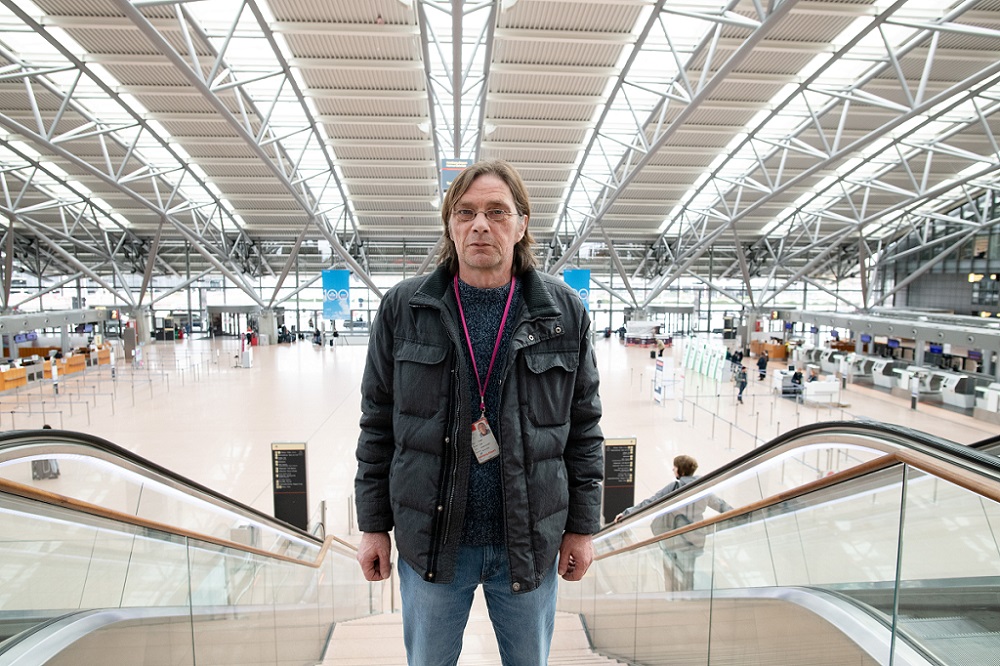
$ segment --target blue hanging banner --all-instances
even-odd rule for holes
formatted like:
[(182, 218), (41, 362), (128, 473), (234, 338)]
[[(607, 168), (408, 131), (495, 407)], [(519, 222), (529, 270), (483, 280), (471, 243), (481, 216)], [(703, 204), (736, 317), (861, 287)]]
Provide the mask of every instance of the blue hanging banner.
[(563, 277), (565, 282), (578, 293), (584, 305), (585, 309), (589, 312), (590, 275), (591, 271), (588, 269), (568, 269), (563, 271)]
[(323, 296), (323, 318), (331, 320), (350, 320), (350, 297), (349, 282), (350, 270), (342, 269), (328, 269), (322, 271)]

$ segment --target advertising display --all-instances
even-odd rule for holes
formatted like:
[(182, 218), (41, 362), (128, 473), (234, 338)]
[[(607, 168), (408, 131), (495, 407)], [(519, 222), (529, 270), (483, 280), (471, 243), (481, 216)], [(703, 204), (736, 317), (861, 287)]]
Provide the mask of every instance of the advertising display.
[(322, 271), (323, 301), (323, 318), (331, 320), (350, 320), (350, 290), (349, 285), (350, 271), (345, 269), (330, 269)]
[(578, 293), (583, 303), (586, 310), (590, 312), (589, 301), (589, 294), (591, 271), (588, 269), (568, 269), (563, 271), (563, 279), (572, 289)]

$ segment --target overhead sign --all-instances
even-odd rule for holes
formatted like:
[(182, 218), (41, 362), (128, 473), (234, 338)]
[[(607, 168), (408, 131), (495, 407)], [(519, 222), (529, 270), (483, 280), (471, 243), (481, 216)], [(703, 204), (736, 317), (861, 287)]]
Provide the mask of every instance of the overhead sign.
[(441, 175), (440, 173), (442, 195), (448, 190), (451, 184), (464, 169), (473, 163), (471, 159), (457, 158), (446, 158), (441, 160)]

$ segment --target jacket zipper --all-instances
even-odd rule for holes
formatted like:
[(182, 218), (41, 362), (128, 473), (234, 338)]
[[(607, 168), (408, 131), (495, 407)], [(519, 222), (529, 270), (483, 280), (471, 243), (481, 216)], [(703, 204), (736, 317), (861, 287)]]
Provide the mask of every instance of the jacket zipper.
[[(455, 486), (457, 479), (458, 457), (458, 427), (460, 412), (460, 394), (458, 390), (458, 370), (457, 363), (452, 376), (452, 393), (455, 406), (454, 422), (452, 430), (451, 443), (450, 477), (445, 514), (444, 530), (440, 545), (445, 546), (449, 541), (450, 526), (454, 502)], [(435, 552), (435, 560), (438, 553)]]
[[(453, 354), (452, 369), (452, 399), (455, 406), (454, 419), (451, 432), (450, 453), (447, 496), (440, 498), (444, 506), (444, 517), (441, 525), (442, 531), (432, 548), (428, 569), (431, 576), (436, 575), (438, 557), (444, 546), (448, 543), (454, 503), (455, 486), (457, 477), (459, 424), (461, 411), (461, 393), (459, 388), (460, 372), (457, 359)], [(453, 344), (455, 344), (456, 333), (449, 324), (448, 312), (442, 307), (438, 312)]]

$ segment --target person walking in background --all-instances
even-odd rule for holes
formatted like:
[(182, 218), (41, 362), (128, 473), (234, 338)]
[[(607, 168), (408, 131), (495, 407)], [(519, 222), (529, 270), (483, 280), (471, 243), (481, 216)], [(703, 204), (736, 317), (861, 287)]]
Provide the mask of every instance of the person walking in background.
[(759, 380), (763, 380), (766, 379), (767, 370), (767, 366), (769, 361), (768, 353), (763, 350), (757, 361), (757, 364), (759, 376)]
[(444, 245), (439, 266), (431, 275), (405, 280), (386, 293), (373, 323), (362, 387), (361, 433), (357, 447), (356, 506), (362, 536), (357, 558), (367, 579), (375, 582), (390, 576), (391, 529), (398, 549), (404, 642), (409, 665), (456, 665), (475, 590), (481, 583), (504, 665), (545, 665), (554, 629), (557, 580), (580, 581), (594, 559), (591, 535), (600, 529), (603, 440), (596, 360), (590, 340), (590, 320), (577, 293), (559, 280), (535, 269), (528, 228), (530, 209), (526, 187), (514, 168), (501, 160), (468, 166), (450, 186), (443, 201)]
[(738, 388), (738, 403), (743, 403), (743, 394), (748, 382), (746, 367), (741, 364), (737, 369), (735, 379), (736, 384)]

